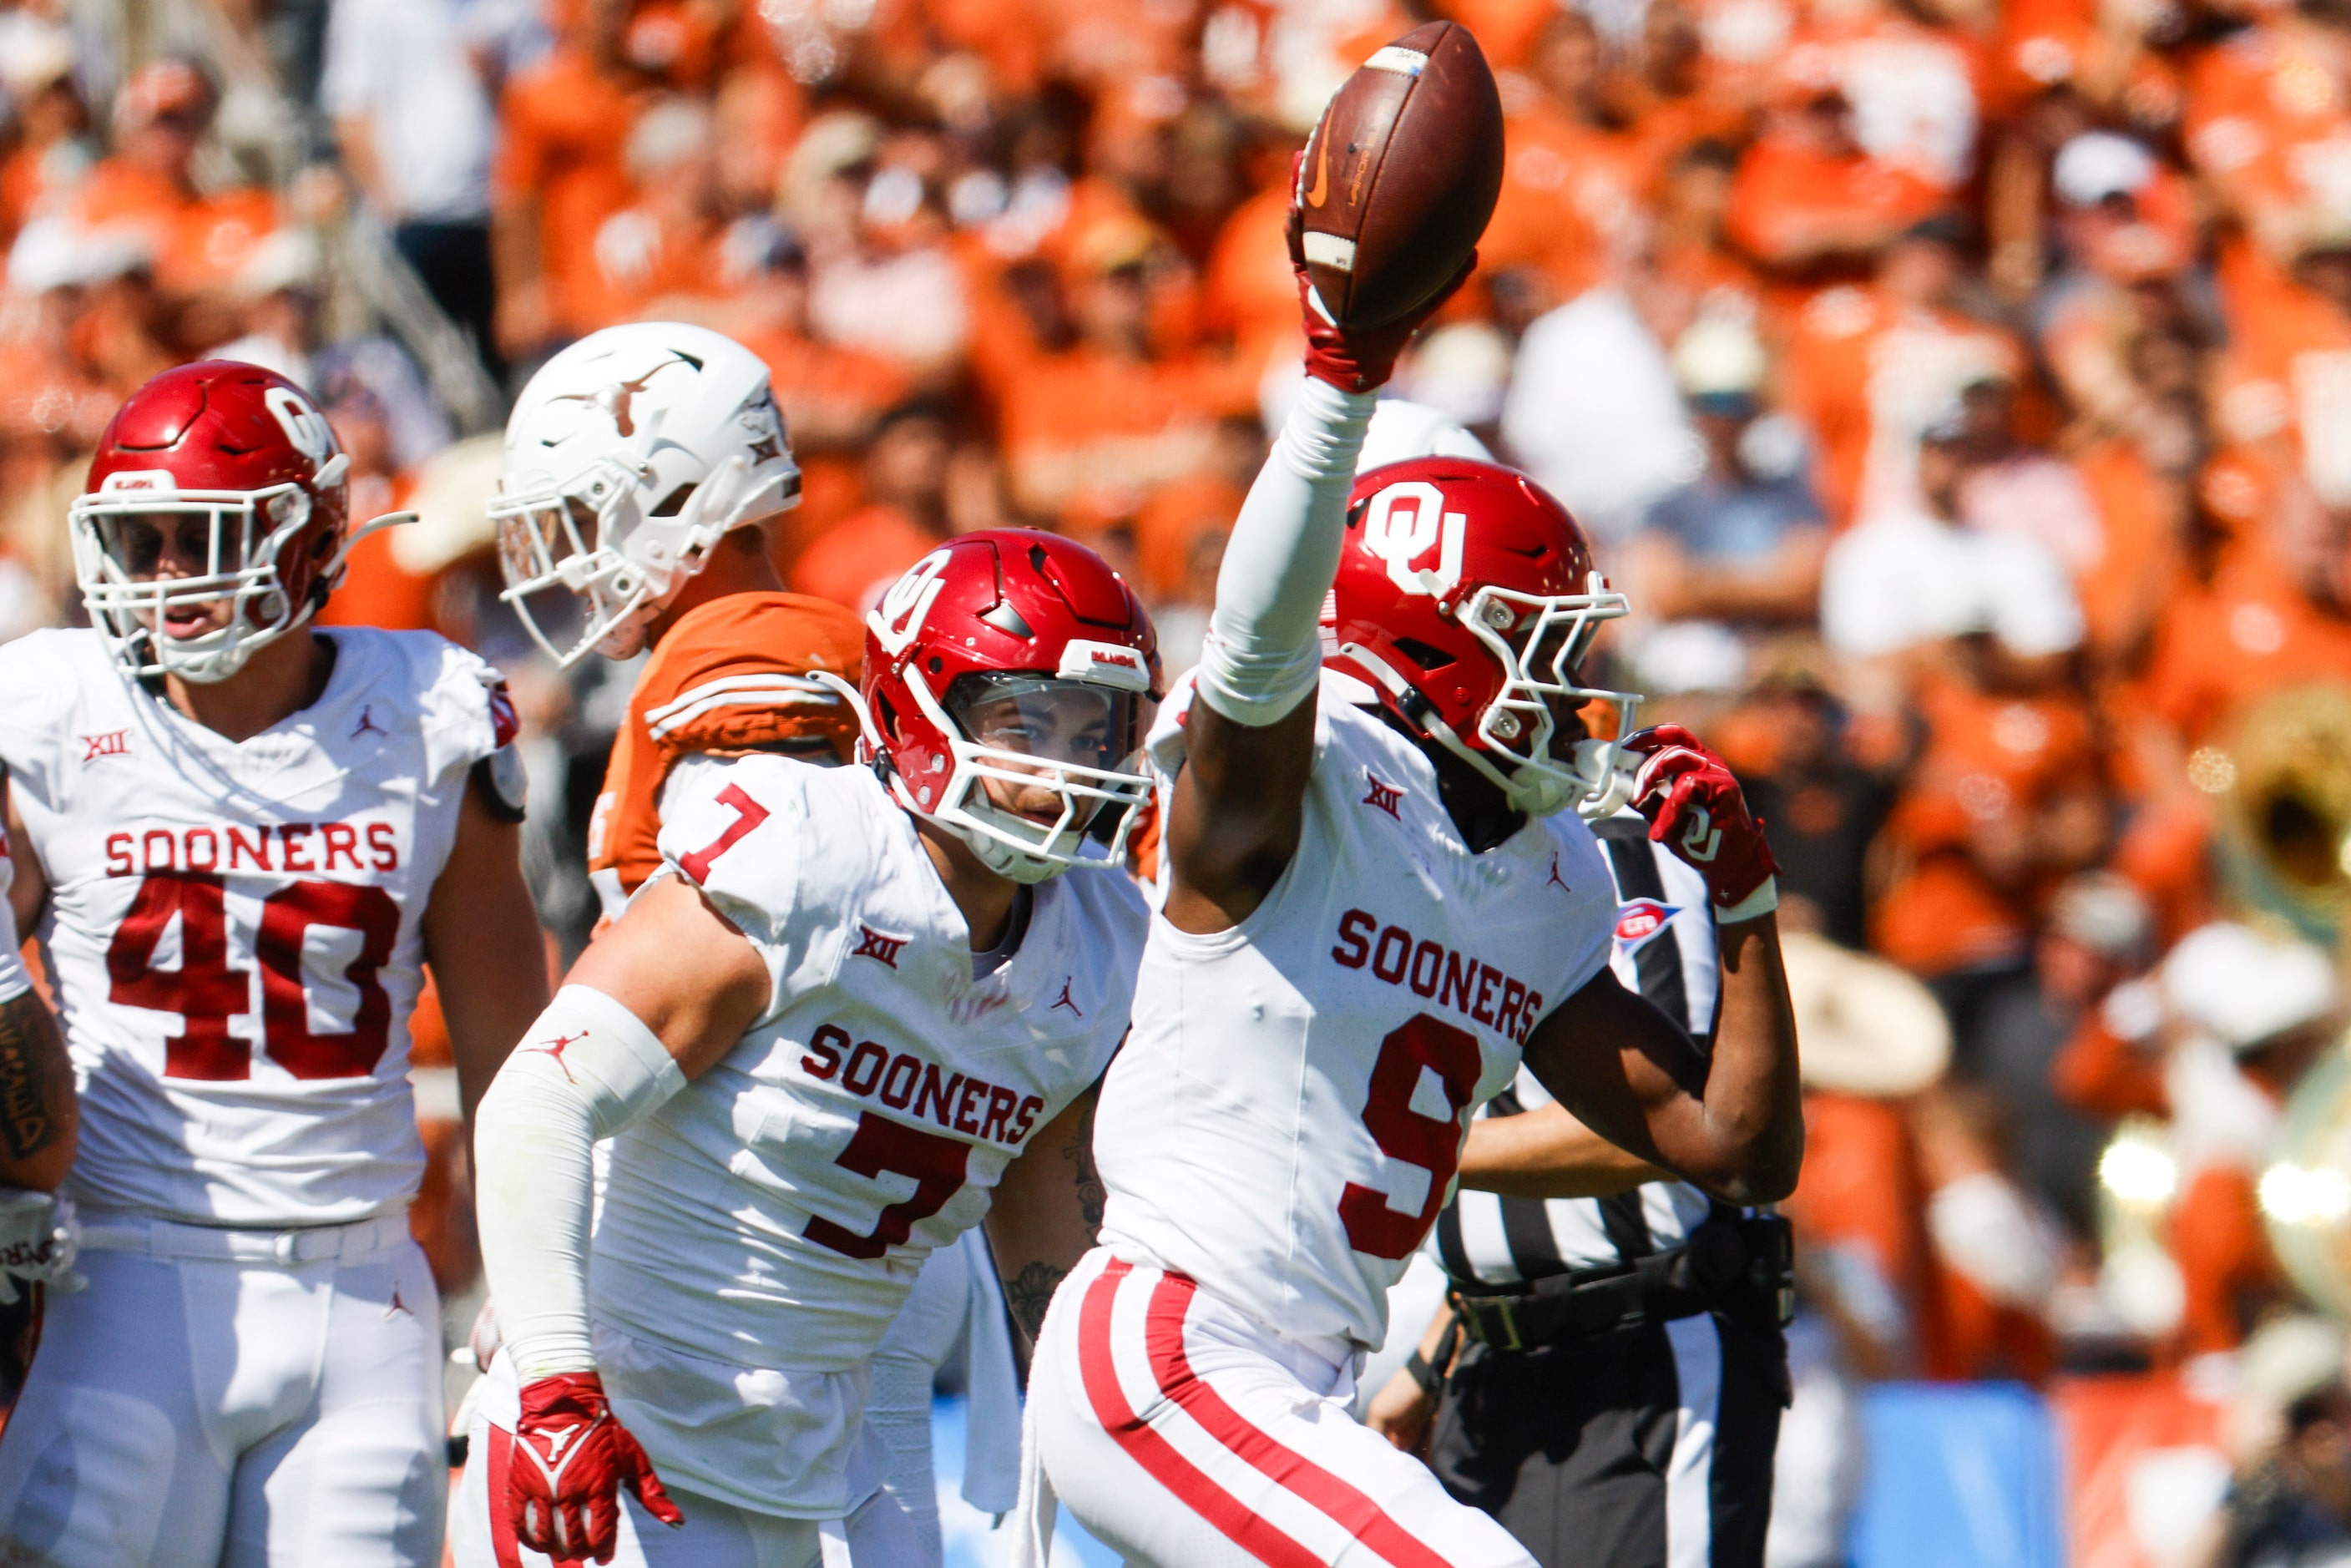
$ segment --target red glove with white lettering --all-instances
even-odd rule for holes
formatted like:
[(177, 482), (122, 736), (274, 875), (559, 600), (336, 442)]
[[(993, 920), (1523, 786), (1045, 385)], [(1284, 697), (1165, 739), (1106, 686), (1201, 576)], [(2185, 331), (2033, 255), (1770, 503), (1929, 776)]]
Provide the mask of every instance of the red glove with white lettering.
[(1643, 758), (1634, 785), (1634, 803), (1650, 819), (1649, 839), (1665, 843), (1704, 876), (1719, 920), (1752, 919), (1776, 906), (1775, 873), (1779, 871), (1759, 820), (1753, 817), (1728, 765), (1682, 726), (1667, 724), (1636, 732), (1623, 742), (1624, 748)]
[(619, 1489), (626, 1485), (646, 1511), (674, 1529), (685, 1521), (683, 1514), (669, 1499), (643, 1448), (612, 1415), (598, 1374), (557, 1374), (523, 1386), (505, 1501), (520, 1544), (560, 1563), (611, 1563), (615, 1549)]
[(1301, 301), (1301, 315), (1308, 343), (1305, 362), (1307, 373), (1343, 392), (1358, 393), (1374, 391), (1391, 378), (1396, 359), (1416, 331), (1464, 285), (1478, 263), (1474, 250), (1455, 277), (1422, 305), (1394, 321), (1369, 328), (1343, 328), (1327, 318), (1314, 291), (1303, 256), (1303, 216), (1297, 204), (1298, 171), (1303, 152), (1293, 156), (1292, 199), (1287, 225), (1287, 241)]

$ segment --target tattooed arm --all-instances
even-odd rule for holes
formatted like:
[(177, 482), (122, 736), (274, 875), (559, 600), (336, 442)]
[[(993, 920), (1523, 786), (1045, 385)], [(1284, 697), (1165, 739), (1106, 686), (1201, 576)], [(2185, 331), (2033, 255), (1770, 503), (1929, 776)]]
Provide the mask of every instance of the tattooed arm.
[(58, 1026), (38, 990), (32, 988), (17, 958), (18, 931), (37, 918), (46, 897), (47, 881), (6, 789), (5, 772), (0, 772), (0, 818), (8, 831), (0, 836), (0, 891), (8, 900), (0, 906), (0, 1186), (52, 1192), (63, 1180), (76, 1155), (78, 1115), (73, 1073)]
[(1008, 1308), (1022, 1336), (1024, 1352), (1035, 1340), (1056, 1288), (1092, 1244), (1102, 1217), (1104, 1194), (1091, 1152), (1096, 1093), (1091, 1089), (1033, 1136), (1025, 1153), (1007, 1168), (987, 1222), (988, 1237), (1003, 1282)]
[(72, 1068), (57, 1022), (37, 991), (28, 990), (0, 1004), (0, 1186), (49, 1191), (60, 1185), (75, 1159), (78, 1115)]

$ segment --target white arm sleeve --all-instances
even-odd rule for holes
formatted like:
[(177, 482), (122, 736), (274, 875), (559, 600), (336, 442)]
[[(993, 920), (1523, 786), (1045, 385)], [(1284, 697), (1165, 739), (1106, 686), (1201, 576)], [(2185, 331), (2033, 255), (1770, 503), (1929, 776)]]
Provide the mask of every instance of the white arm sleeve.
[(559, 1373), (593, 1371), (586, 1302), (592, 1145), (648, 1114), (684, 1087), (684, 1075), (656, 1036), (625, 1007), (593, 988), (566, 984), (499, 1071), (477, 1113), (475, 1134), (478, 1225), (485, 1268), (507, 1354), (523, 1383)]
[(1318, 626), (1322, 603), (1332, 584), (1343, 543), (1345, 505), (1376, 395), (1346, 393), (1310, 376), (1241, 509), (1222, 562), (1215, 604), (1198, 669), (1197, 694), (1221, 715), (1245, 726), (1270, 727), (1291, 712), (1316, 687), (1322, 659)]

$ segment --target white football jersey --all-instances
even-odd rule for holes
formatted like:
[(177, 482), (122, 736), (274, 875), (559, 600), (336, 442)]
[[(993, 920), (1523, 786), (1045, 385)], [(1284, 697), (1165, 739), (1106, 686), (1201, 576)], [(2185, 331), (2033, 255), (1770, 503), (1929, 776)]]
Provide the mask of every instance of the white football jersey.
[(930, 1251), (981, 1221), (1001, 1173), (1040, 1129), (1098, 1079), (1126, 1028), (1146, 915), (1139, 894), (1123, 873), (1077, 870), (1036, 886), (1026, 936), (1007, 963), (975, 980), (967, 925), (920, 843), (914, 822), (867, 768), (820, 768), (784, 757), (754, 755), (696, 771), (668, 792), (659, 841), (665, 865), (695, 881), (759, 951), (774, 980), (769, 1007), (730, 1052), (659, 1110), (614, 1138), (590, 1267), (590, 1314), (632, 1336), (737, 1366), (826, 1372), (860, 1366), (880, 1340)]
[(1190, 936), (1155, 917), (1137, 983), (1133, 1032), (1104, 1083), (1093, 1144), (1109, 1197), (1102, 1242), (1121, 1258), (1184, 1273), (1283, 1335), (1336, 1355), (1383, 1343), (1388, 1292), (1450, 1194), (1470, 1111), (1510, 1084), (1532, 1025), (1608, 963), (1617, 900), (1593, 835), (1573, 813), (1533, 821), (1484, 854), (1470, 853), (1439, 800), (1435, 768), (1416, 746), (1351, 700), (1362, 687), (1326, 674), (1301, 842), (1283, 876), (1247, 920), (1222, 934)]
[(51, 892), (37, 934), (54, 986), (80, 1092), (79, 1152), (68, 1190), (85, 1207), (214, 1226), (275, 1228), (343, 1223), (400, 1209), (413, 1194), (423, 1166), (408, 1071), (409, 1019), (423, 981), (420, 920), (452, 845), (470, 768), (513, 737), (513, 715), (494, 669), (435, 633), (331, 627), (337, 663), (319, 701), (240, 744), (193, 722), (119, 672), (94, 632), (39, 631), (0, 648), (0, 764)]

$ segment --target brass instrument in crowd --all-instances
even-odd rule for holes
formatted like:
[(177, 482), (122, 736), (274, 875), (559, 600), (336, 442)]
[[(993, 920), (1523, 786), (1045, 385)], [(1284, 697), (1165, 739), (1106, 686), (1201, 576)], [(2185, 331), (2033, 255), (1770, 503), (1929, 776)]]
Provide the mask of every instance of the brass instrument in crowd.
[(2248, 704), (2236, 717), (2228, 748), (2204, 747), (2190, 759), (2190, 779), (2200, 788), (2220, 796), (2220, 846), (2222, 868), (2232, 894), (2251, 910), (2283, 918), (2306, 937), (2340, 952), (2351, 913), (2351, 685), (2323, 683), (2291, 688)]
[(2260, 1207), (2273, 1249), (2290, 1280), (2312, 1301), (2339, 1320), (2351, 1323), (2351, 1054), (2340, 1046), (2322, 1056), (2292, 1093), (2258, 1189)]

